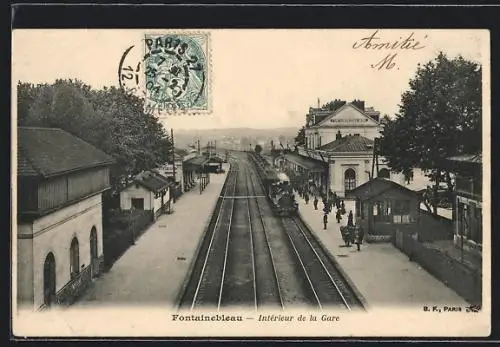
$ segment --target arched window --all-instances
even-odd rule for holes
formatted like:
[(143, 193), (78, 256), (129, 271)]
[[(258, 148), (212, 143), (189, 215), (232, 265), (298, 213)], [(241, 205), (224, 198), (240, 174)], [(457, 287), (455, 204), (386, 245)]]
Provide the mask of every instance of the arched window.
[(45, 257), (43, 277), (44, 293), (44, 305), (49, 306), (55, 301), (56, 289), (56, 269), (55, 258), (52, 252), (51, 252)]
[(71, 279), (79, 273), (79, 245), (78, 241), (76, 237), (74, 237), (71, 243), (70, 252), (70, 269)]
[(378, 176), (380, 178), (385, 178), (390, 179), (390, 173), (388, 169), (384, 168), (379, 171)]
[(350, 168), (345, 171), (344, 177), (345, 191), (349, 191), (355, 188), (356, 186), (356, 174), (354, 170)]

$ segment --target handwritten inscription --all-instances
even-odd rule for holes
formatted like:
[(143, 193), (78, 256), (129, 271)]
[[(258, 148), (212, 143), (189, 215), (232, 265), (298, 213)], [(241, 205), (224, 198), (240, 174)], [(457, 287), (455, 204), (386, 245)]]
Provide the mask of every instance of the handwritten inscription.
[[(415, 33), (411, 32), (407, 37), (401, 37), (397, 40), (385, 40), (379, 36), (379, 30), (375, 30), (372, 34), (355, 41), (352, 48), (356, 50), (386, 51), (389, 52), (374, 64), (370, 64), (371, 68), (379, 70), (385, 69), (386, 70), (390, 70), (396, 67), (397, 69), (396, 58), (400, 51), (413, 51), (420, 50), (426, 47), (423, 43), (415, 38)], [(429, 38), (425, 34), (424, 39)]]

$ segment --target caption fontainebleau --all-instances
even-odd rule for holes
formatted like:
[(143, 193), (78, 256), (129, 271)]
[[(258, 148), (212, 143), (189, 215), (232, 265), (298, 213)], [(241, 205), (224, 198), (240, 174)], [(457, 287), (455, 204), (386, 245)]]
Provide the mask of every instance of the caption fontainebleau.
[(340, 321), (340, 316), (324, 314), (304, 314), (292, 315), (270, 314), (260, 314), (256, 317), (238, 315), (218, 314), (190, 314), (186, 315), (180, 314), (172, 314), (172, 321), (184, 322), (201, 321), (234, 321), (238, 322), (242, 321), (255, 320), (261, 322), (336, 322)]
[[(369, 66), (373, 69), (380, 70), (391, 70), (394, 68), (398, 69), (396, 62), (396, 58), (399, 52), (404, 51), (413, 51), (420, 50), (426, 47), (422, 42), (417, 39), (414, 31), (405, 37), (400, 36), (398, 40), (386, 40), (379, 34), (379, 30), (375, 30), (373, 33), (354, 42), (352, 48), (355, 50), (383, 51), (388, 52), (383, 54), (381, 59)], [(424, 35), (422, 40), (427, 40), (429, 35)]]

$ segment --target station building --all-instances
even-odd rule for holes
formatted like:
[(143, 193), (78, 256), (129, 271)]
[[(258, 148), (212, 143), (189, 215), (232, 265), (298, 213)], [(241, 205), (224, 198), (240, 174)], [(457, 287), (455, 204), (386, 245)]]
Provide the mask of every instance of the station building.
[(156, 220), (161, 214), (170, 212), (171, 206), (171, 191), (170, 187), (174, 184), (168, 181), (167, 178), (153, 171), (144, 171), (135, 176), (131, 184), (120, 192), (120, 206), (121, 210), (128, 210), (133, 209), (138, 210), (151, 211), (152, 220)]
[(424, 172), (414, 169), (414, 177), (408, 182), (402, 174), (391, 172), (383, 157), (374, 156), (374, 148), (376, 139), (380, 136), (381, 127), (380, 120), (380, 113), (372, 107), (365, 107), (364, 101), (356, 100), (349, 103), (339, 103), (337, 109), (321, 108), (310, 108), (306, 118), (305, 136), (306, 140), (305, 146), (297, 146), (293, 154), (283, 154), (281, 160), (286, 163), (281, 165), (295, 172), (289, 172), (290, 176), (302, 176), (301, 181), (314, 182), (316, 186), (322, 187), (322, 192), (326, 193), (327, 187), (338, 196), (344, 197), (347, 192), (368, 181), (372, 176), (389, 179), (408, 188), (418, 190), (424, 188), (429, 181)]
[(333, 110), (326, 108), (310, 108), (309, 112), (306, 116), (306, 125), (305, 129), (306, 145), (307, 149), (317, 149), (335, 140), (339, 133), (341, 136), (358, 135), (372, 140), (379, 136), (381, 129), (379, 119), (381, 114), (372, 107), (365, 108), (365, 101), (353, 101)]
[(92, 279), (99, 274), (103, 257), (102, 195), (110, 186), (110, 166), (114, 163), (114, 159), (92, 145), (61, 129), (29, 127), (18, 127), (17, 194), (17, 298), (19, 308), (43, 309), (54, 304), (69, 304), (83, 292)]

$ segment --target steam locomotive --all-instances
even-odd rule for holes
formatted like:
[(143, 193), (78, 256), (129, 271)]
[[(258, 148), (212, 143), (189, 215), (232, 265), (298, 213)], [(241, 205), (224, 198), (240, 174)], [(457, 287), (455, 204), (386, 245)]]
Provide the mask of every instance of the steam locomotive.
[(296, 201), (290, 181), (286, 174), (273, 170), (268, 170), (267, 174), (263, 180), (263, 183), (270, 201), (274, 213), (279, 216), (292, 216), (297, 214), (298, 210), (298, 204)]

